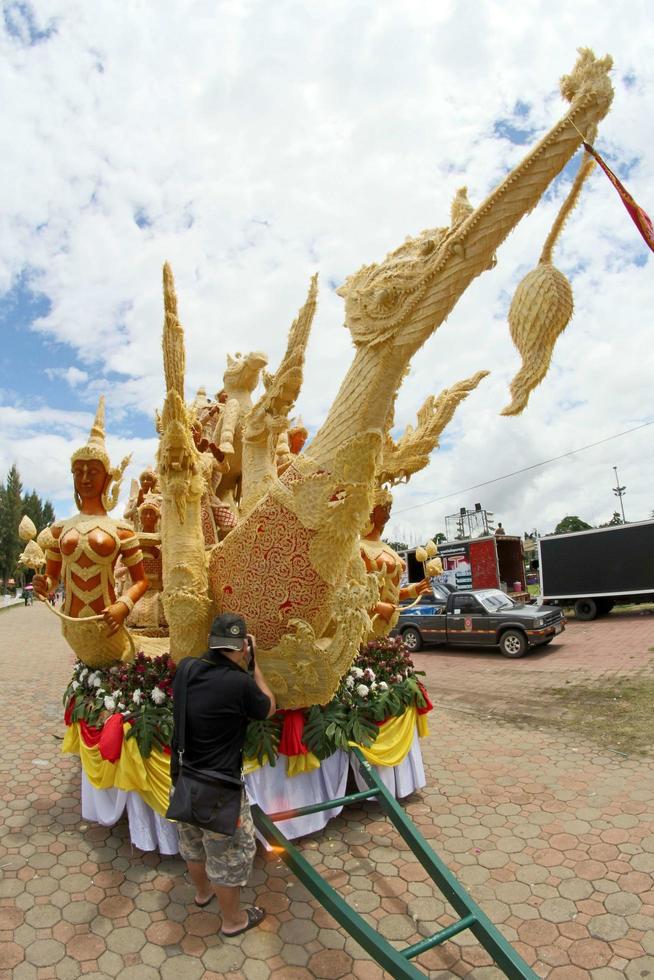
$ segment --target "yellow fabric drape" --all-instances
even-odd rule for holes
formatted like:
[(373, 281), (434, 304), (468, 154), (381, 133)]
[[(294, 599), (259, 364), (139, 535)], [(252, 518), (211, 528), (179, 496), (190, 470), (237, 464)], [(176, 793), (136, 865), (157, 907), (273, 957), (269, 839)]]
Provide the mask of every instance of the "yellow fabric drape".
[[(388, 719), (380, 726), (378, 737), (370, 747), (358, 746), (367, 761), (372, 765), (392, 767), (400, 764), (409, 753), (417, 725), (419, 735), (428, 732), (426, 720), (426, 716), (419, 716), (414, 705), (410, 705), (402, 715)], [(350, 742), (350, 745), (354, 746), (358, 743)]]
[[(156, 749), (145, 760), (141, 755), (135, 738), (126, 738), (130, 726), (126, 722), (123, 727), (124, 738), (120, 757), (115, 764), (103, 759), (97, 746), (89, 748), (80, 736), (79, 724), (75, 722), (68, 726), (61, 748), (62, 753), (79, 754), (85, 774), (96, 789), (115, 788), (128, 791), (136, 791), (146, 803), (164, 817), (168, 806), (171, 782), (170, 775), (170, 756)], [(410, 705), (401, 716), (389, 719), (380, 726), (377, 739), (371, 747), (358, 746), (369, 763), (381, 766), (396, 766), (404, 760), (410, 750), (416, 726), (420, 737), (428, 735), (427, 715), (419, 715), (415, 707)], [(304, 772), (310, 772), (320, 767), (320, 761), (312, 752), (286, 758), (286, 771), (289, 778)], [(245, 759), (243, 770), (246, 775), (261, 767), (256, 759)]]
[(429, 735), (429, 731), (428, 718), (427, 714), (417, 714), (417, 724), (418, 734), (420, 738), (425, 737)]
[(128, 722), (123, 725), (124, 736), (120, 758), (114, 764), (103, 759), (97, 746), (89, 748), (80, 736), (79, 723), (72, 723), (67, 729), (62, 745), (61, 753), (70, 753), (79, 755), (85, 773), (91, 784), (98, 789), (116, 788), (127, 791), (136, 791), (148, 806), (164, 817), (168, 806), (171, 781), (170, 776), (170, 756), (154, 748), (147, 759), (141, 756), (136, 739), (127, 739), (126, 735), (130, 728)]
[(292, 777), (304, 772), (310, 772), (320, 767), (321, 763), (319, 759), (310, 751), (305, 754), (301, 754), (294, 756), (287, 757), (287, 776)]
[[(261, 766), (257, 758), (253, 757), (251, 758), (243, 758), (243, 765), (242, 769), (243, 775), (248, 775), (261, 767)], [(263, 756), (263, 765), (268, 765), (269, 761), (268, 757), (265, 753)]]

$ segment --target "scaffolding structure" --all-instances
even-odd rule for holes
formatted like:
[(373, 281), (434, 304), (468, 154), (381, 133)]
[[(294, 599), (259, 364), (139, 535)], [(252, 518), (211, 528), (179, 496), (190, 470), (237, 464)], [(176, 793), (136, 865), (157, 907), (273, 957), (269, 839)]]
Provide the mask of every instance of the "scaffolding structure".
[(475, 538), (480, 536), (493, 534), (495, 530), (493, 520), (494, 514), (483, 508), (480, 503), (476, 503), (471, 511), (465, 507), (461, 507), (458, 513), (446, 516), (445, 520), (447, 540), (459, 540)]

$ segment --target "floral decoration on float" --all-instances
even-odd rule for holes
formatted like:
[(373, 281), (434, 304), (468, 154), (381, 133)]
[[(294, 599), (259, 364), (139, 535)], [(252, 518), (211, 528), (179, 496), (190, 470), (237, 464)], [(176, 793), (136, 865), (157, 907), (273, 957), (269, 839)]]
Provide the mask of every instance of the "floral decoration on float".
[(246, 774), (266, 764), (275, 766), (280, 756), (285, 756), (287, 776), (292, 776), (318, 768), (322, 761), (340, 750), (347, 751), (356, 744), (371, 764), (383, 766), (398, 766), (410, 751), (416, 728), (421, 737), (429, 734), (426, 715), (434, 708), (419, 677), (425, 673), (416, 670), (408, 651), (400, 637), (377, 637), (366, 642), (329, 703), (299, 709), (281, 710), (268, 720), (249, 722), (244, 751), (244, 770)]
[[(318, 768), (323, 760), (337, 752), (358, 745), (372, 764), (391, 767), (401, 763), (410, 750), (416, 728), (420, 737), (428, 734), (426, 715), (433, 707), (408, 652), (399, 637), (371, 639), (363, 648), (328, 705), (279, 711), (270, 719), (248, 723), (244, 754), (245, 774), (267, 764), (273, 766), (284, 756), (288, 777)], [(165, 815), (170, 784), (170, 749), (173, 727), (172, 685), (176, 667), (168, 655), (150, 659), (140, 652), (132, 663), (94, 670), (78, 660), (63, 699), (67, 731), (61, 751), (79, 755), (86, 775), (95, 789), (113, 788), (136, 791), (156, 812)]]
[(170, 750), (173, 728), (172, 685), (176, 667), (175, 662), (167, 655), (151, 658), (140, 652), (133, 662), (93, 669), (77, 660), (63, 699), (67, 729), (61, 752), (79, 755), (85, 774), (96, 789), (114, 788), (138, 792), (145, 802), (161, 815), (166, 813), (170, 783)]

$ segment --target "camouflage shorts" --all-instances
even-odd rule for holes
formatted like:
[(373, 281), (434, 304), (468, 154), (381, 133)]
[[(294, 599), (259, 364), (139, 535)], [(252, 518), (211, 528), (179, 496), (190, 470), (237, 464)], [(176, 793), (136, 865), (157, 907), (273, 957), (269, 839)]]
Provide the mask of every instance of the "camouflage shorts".
[(205, 863), (208, 878), (214, 884), (225, 886), (245, 886), (249, 878), (256, 849), (256, 842), (249, 804), (244, 792), (240, 814), (239, 823), (235, 832), (231, 837), (181, 822), (176, 824), (179, 835), (180, 853), (184, 860)]

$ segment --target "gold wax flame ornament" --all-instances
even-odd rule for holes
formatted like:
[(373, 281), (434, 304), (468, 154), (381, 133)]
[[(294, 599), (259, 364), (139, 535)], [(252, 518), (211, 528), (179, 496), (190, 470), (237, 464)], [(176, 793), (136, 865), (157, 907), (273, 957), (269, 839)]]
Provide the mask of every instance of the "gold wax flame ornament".
[(18, 527), (18, 534), (21, 541), (26, 542), (32, 541), (37, 535), (37, 529), (32, 520), (25, 514), (22, 518)]
[(443, 567), (441, 559), (436, 557), (429, 560), (425, 565), (425, 570), (427, 577), (433, 578), (443, 574)]

